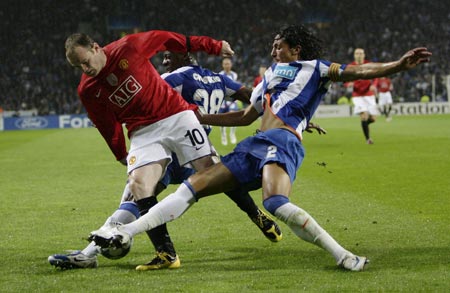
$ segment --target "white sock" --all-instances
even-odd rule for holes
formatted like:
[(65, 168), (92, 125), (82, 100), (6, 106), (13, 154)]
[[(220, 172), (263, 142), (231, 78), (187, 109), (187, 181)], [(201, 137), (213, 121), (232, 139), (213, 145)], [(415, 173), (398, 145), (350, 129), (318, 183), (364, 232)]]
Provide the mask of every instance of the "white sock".
[[(136, 220), (136, 218), (134, 214), (127, 210), (121, 209), (117, 209), (106, 221), (103, 225), (102, 227), (110, 227), (110, 224), (119, 222), (123, 224), (131, 223), (132, 222)], [(100, 254), (100, 247), (96, 245), (94, 241), (91, 241), (82, 251), (82, 253), (90, 257)]]
[(227, 137), (226, 128), (227, 127), (220, 127), (222, 137), (226, 137), (225, 138)]
[(192, 192), (185, 184), (181, 184), (175, 193), (169, 195), (156, 205), (151, 208), (148, 213), (131, 223), (121, 226), (120, 230), (130, 235), (131, 237), (142, 232), (150, 230), (160, 225), (174, 220), (179, 217), (195, 202), (195, 198)]
[(94, 241), (93, 241), (89, 243), (81, 252), (85, 255), (89, 257), (92, 257), (97, 255), (100, 254), (100, 246), (97, 246)]
[(306, 241), (314, 244), (322, 248), (331, 253), (336, 260), (336, 262), (340, 261), (343, 255), (348, 252), (340, 245), (316, 222), (307, 212), (291, 203), (286, 203), (278, 208), (275, 212), (276, 217), (286, 223), (297, 236)]
[(121, 209), (117, 209), (106, 221), (102, 227), (109, 227), (111, 223), (116, 223), (127, 224), (132, 222), (136, 220), (136, 216), (132, 213), (130, 211)]

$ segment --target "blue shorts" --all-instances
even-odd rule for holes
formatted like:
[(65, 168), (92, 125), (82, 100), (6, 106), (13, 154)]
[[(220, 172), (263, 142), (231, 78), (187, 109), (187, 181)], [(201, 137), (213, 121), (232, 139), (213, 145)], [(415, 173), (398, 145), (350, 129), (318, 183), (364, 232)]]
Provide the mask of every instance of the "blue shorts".
[(304, 149), (300, 141), (296, 135), (287, 130), (278, 128), (258, 133), (254, 136), (246, 138), (238, 144), (232, 153), (222, 157), (221, 161), (233, 174), (240, 184), (246, 185), (257, 181), (261, 182), (262, 172), (262, 168), (267, 164), (272, 163), (276, 163), (282, 166), (290, 177), (291, 184), (295, 180), (297, 171), (302, 163), (304, 156)]
[(172, 161), (167, 167), (166, 173), (163, 177), (159, 182), (163, 184), (166, 188), (169, 184), (180, 184), (185, 180), (195, 173), (195, 170), (191, 168), (181, 167), (179, 163), (178, 159), (175, 153), (172, 153)]

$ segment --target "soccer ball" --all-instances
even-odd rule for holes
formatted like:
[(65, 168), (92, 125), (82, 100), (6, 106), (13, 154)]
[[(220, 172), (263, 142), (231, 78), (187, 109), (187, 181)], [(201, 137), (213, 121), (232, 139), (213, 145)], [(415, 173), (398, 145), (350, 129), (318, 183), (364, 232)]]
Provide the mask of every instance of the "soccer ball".
[(105, 248), (101, 248), (101, 254), (105, 257), (109, 259), (113, 259), (114, 260), (119, 259), (127, 255), (131, 249), (131, 248), (133, 241), (133, 237), (132, 239), (131, 237), (129, 242), (125, 243), (119, 248), (115, 247)]

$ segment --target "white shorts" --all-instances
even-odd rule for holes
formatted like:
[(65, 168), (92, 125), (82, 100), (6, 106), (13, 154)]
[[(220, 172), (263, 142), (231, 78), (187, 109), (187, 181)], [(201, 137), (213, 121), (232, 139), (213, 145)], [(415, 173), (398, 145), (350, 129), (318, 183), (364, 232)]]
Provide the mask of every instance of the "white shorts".
[(176, 153), (181, 167), (191, 161), (213, 154), (213, 150), (207, 135), (204, 129), (200, 124), (193, 111), (188, 110), (176, 114), (135, 131), (130, 138), (130, 148), (127, 160), (127, 172), (129, 173), (135, 169), (153, 162), (165, 159), (171, 160), (171, 152)]
[(370, 96), (358, 96), (352, 97), (352, 101), (354, 105), (354, 113), (357, 114), (364, 112), (369, 112), (370, 115), (378, 115), (379, 113), (376, 103), (376, 100), (374, 95)]
[(380, 92), (379, 95), (379, 100), (378, 102), (379, 106), (385, 106), (383, 105), (393, 104), (392, 96), (390, 91), (386, 92)]

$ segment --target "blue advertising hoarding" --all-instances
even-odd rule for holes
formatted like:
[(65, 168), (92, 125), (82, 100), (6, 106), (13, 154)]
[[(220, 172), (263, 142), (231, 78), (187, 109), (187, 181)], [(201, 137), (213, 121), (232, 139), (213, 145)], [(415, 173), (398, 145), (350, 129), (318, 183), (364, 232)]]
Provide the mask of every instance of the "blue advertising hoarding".
[(29, 130), (38, 129), (61, 128), (81, 128), (92, 127), (92, 124), (86, 114), (82, 114), (78, 115), (56, 115), (40, 116), (18, 117), (8, 117), (3, 119), (3, 130)]

